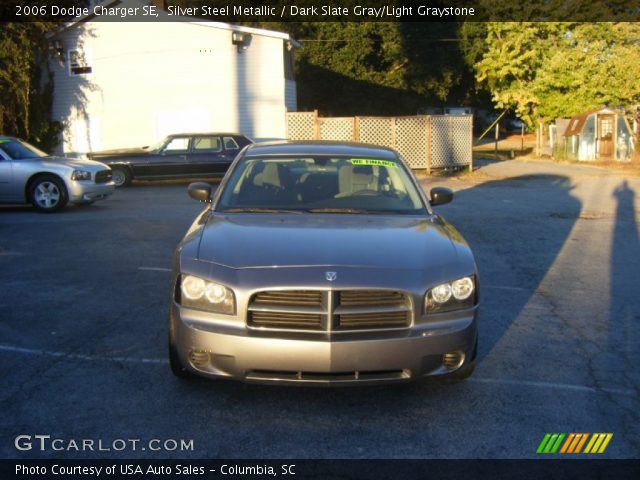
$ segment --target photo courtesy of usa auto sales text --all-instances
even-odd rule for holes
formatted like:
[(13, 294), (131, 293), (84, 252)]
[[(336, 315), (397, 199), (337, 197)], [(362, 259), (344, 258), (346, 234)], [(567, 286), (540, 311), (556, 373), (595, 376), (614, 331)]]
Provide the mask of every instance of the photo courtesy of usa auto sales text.
[(55, 463), (50, 466), (16, 464), (15, 471), (16, 477), (25, 476), (29, 477), (51, 475), (66, 478), (71, 475), (88, 477), (102, 478), (128, 476), (135, 477), (143, 475), (147, 476), (158, 475), (198, 475), (213, 474), (217, 476), (236, 476), (240, 475), (257, 476), (291, 476), (296, 475), (294, 464), (271, 465), (256, 464), (252, 465), (233, 465), (223, 464), (216, 468), (205, 468), (204, 466), (187, 464), (165, 465), (138, 463), (121, 463), (110, 465), (97, 465), (93, 466), (81, 465), (60, 465)]
[(16, 476), (27, 475), (31, 476), (40, 475), (60, 475), (62, 479), (70, 475), (77, 475), (99, 477), (105, 478), (111, 476), (118, 477), (122, 475), (132, 476), (141, 475), (204, 475), (206, 471), (205, 467), (201, 466), (183, 465), (179, 464), (170, 466), (166, 465), (148, 464), (130, 464), (122, 463), (106, 466), (64, 465), (54, 464), (49, 467), (40, 465), (36, 466), (17, 464), (15, 470)]

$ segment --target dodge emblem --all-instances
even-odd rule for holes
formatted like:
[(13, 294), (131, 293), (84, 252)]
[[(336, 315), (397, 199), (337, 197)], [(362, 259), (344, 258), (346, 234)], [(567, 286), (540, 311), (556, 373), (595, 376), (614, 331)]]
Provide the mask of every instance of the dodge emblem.
[(325, 274), (325, 276), (326, 280), (331, 281), (337, 280), (336, 279), (337, 277), (337, 273), (332, 271), (327, 271)]

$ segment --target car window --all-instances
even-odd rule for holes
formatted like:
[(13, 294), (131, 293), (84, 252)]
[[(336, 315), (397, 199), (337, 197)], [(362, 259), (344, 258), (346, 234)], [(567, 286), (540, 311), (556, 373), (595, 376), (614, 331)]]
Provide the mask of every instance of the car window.
[(220, 137), (214, 136), (216, 137), (195, 137), (193, 141), (193, 148), (194, 152), (198, 153), (213, 152), (220, 152), (222, 149)]
[(346, 157), (254, 158), (249, 157), (242, 160), (235, 168), (221, 195), (217, 210), (222, 211), (237, 211), (243, 209), (283, 209), (317, 213), (387, 213), (420, 214), (425, 213), (425, 207), (417, 190), (403, 164), (397, 160)]
[(233, 137), (224, 137), (224, 145), (226, 150), (239, 150), (239, 146), (236, 141)]
[(181, 153), (187, 153), (188, 149), (189, 137), (174, 137), (167, 143), (163, 149), (164, 153), (172, 154)]
[(47, 156), (47, 153), (41, 151), (35, 147), (25, 142), (11, 139), (0, 139), (0, 149), (13, 160), (38, 158)]

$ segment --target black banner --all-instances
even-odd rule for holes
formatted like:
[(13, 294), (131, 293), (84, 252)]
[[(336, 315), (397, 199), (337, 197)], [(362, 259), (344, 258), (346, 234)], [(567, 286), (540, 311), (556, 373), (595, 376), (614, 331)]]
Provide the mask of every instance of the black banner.
[(321, 0), (170, 0), (166, 1), (122, 0), (106, 0), (90, 2), (86, 0), (15, 0), (2, 3), (0, 7), (0, 21), (37, 21), (66, 22), (72, 20), (111, 21), (191, 21), (195, 18), (223, 22), (317, 22), (322, 21), (341, 22), (410, 21), (414, 22), (559, 21), (601, 22), (620, 21), (640, 21), (640, 4), (635, 0), (533, 0), (526, 2), (516, 2), (512, 0), (339, 0), (328, 2)]
[(531, 479), (622, 480), (640, 478), (640, 461), (636, 460), (368, 460), (300, 460), (291, 459), (287, 460), (120, 460), (0, 460), (0, 479), (59, 480), (112, 479), (129, 478), (143, 480), (195, 479), (210, 480), (248, 478), (259, 479), (274, 478), (298, 480), (314, 479), (325, 480), (335, 479), (364, 480), (434, 479), (438, 480), (495, 479), (506, 480), (510, 479), (525, 480)]

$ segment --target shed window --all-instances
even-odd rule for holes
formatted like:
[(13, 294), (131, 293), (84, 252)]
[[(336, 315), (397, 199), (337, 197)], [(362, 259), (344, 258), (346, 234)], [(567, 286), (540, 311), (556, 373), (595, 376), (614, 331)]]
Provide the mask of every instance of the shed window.
[(70, 75), (84, 75), (92, 73), (92, 67), (91, 67), (88, 54), (86, 52), (78, 50), (70, 50), (68, 53), (69, 71)]

